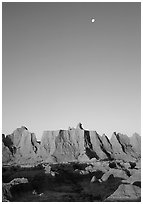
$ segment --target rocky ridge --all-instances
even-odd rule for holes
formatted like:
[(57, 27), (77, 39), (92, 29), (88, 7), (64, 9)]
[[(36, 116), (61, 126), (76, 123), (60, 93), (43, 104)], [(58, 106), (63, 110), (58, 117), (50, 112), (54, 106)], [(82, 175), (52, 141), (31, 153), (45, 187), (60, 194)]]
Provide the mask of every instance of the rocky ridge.
[(136, 133), (131, 137), (118, 133), (114, 132), (110, 140), (108, 138), (105, 134), (101, 136), (95, 131), (84, 130), (81, 123), (79, 123), (76, 128), (69, 128), (68, 130), (44, 131), (40, 142), (38, 142), (34, 133), (30, 133), (26, 127), (17, 128), (12, 134), (8, 135), (2, 135), (2, 148), (3, 158), (2, 160), (3, 164), (30, 164), (32, 165), (43, 162), (55, 163), (64, 162), (74, 162), (76, 161), (81, 162), (85, 162), (89, 161), (93, 159), (98, 160), (123, 160), (124, 162), (129, 161), (135, 161), (141, 158), (141, 137)]

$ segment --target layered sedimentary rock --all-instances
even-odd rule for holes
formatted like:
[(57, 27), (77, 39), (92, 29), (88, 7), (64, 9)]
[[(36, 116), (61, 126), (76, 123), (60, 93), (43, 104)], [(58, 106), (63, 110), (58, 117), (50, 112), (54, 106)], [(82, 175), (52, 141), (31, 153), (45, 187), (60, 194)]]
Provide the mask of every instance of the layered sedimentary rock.
[(84, 161), (88, 161), (92, 159), (101, 160), (108, 160), (117, 159), (127, 161), (133, 161), (139, 158), (141, 154), (141, 150), (140, 146), (141, 144), (139, 135), (135, 134), (130, 138), (125, 135), (113, 133), (113, 134), (110, 140), (108, 138), (105, 134), (101, 136), (95, 131), (84, 130), (81, 123), (79, 123), (76, 128), (69, 128), (68, 130), (44, 131), (43, 135), (40, 142), (38, 142), (34, 133), (30, 133), (26, 127), (17, 128), (11, 135), (3, 136), (3, 163), (13, 162), (18, 163), (23, 163), (28, 164), (39, 162), (59, 162)]

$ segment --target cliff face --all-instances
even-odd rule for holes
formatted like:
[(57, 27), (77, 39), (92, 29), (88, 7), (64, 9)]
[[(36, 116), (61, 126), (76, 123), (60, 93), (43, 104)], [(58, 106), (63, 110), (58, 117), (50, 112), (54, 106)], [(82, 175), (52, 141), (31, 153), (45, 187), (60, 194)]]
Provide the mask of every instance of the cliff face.
[(33, 163), (36, 158), (37, 146), (37, 142), (35, 134), (29, 132), (27, 128), (22, 126), (21, 128), (17, 128), (11, 135), (3, 136), (3, 142), (4, 146), (8, 148), (10, 150), (12, 161), (16, 163), (26, 163), (28, 160)]
[(130, 139), (130, 144), (131, 144), (133, 148), (137, 153), (138, 154), (141, 156), (141, 137), (136, 133), (134, 133), (132, 137)]
[(33, 164), (37, 162), (60, 162), (83, 161), (88, 161), (93, 158), (100, 160), (123, 159), (121, 160), (129, 161), (134, 160), (140, 158), (141, 152), (141, 147), (140, 137), (137, 133), (130, 138), (125, 135), (113, 133), (110, 141), (106, 135), (100, 136), (96, 131), (92, 131), (84, 130), (79, 122), (76, 128), (69, 128), (68, 130), (48, 131), (44, 131), (42, 138), (40, 143), (38, 142), (34, 133), (30, 133), (26, 127), (17, 128), (11, 135), (3, 136), (3, 163), (7, 163), (28, 164)]
[(85, 157), (88, 159), (85, 154), (84, 135), (84, 130), (78, 127), (75, 129), (73, 128), (68, 130), (50, 131), (45, 131), (43, 134), (41, 141), (41, 148), (40, 153), (43, 160), (51, 161), (52, 160), (56, 162), (63, 162), (70, 161), (81, 160)]

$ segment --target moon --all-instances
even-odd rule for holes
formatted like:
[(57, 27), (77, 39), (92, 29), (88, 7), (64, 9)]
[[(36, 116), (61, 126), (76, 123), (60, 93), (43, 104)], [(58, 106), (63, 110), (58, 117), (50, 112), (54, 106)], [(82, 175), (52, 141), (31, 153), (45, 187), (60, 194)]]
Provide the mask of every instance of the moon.
[(95, 18), (92, 18), (91, 21), (93, 24), (95, 22)]

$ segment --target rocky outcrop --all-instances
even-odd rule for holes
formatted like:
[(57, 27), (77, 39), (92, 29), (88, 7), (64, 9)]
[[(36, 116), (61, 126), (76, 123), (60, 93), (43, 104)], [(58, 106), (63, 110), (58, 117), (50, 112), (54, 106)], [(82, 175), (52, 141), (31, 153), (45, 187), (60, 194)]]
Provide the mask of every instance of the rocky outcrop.
[(137, 185), (141, 185), (141, 171), (139, 170), (135, 170), (131, 176), (126, 180), (125, 179), (124, 183), (128, 183), (133, 184), (136, 182), (139, 184)]
[[(27, 128), (23, 126), (21, 128), (17, 128), (11, 135), (7, 135), (6, 137), (3, 137), (3, 142), (4, 146), (8, 148), (11, 153), (12, 157), (14, 162), (19, 163), (26, 163), (29, 159), (31, 163), (33, 161), (35, 161), (37, 149), (37, 145), (36, 138), (35, 134), (29, 132)], [(3, 159), (3, 163), (5, 163), (5, 159)]]
[(40, 153), (43, 159), (47, 161), (49, 161), (53, 160), (56, 162), (64, 162), (69, 161), (82, 160), (85, 155), (84, 136), (84, 130), (82, 130), (79, 126), (75, 129), (73, 128), (69, 130), (48, 131), (44, 131), (41, 141), (41, 148)]
[[(85, 142), (87, 153), (87, 155), (89, 155), (89, 158), (93, 158), (95, 157), (97, 159), (107, 159), (108, 157), (107, 152), (105, 150), (104, 146), (102, 142), (101, 136), (95, 131), (85, 131), (85, 141), (87, 140), (86, 144)], [(93, 153), (92, 155), (90, 152), (90, 151)], [(88, 153), (89, 151), (89, 154)]]
[(141, 155), (141, 137), (136, 133), (135, 132), (132, 136), (131, 138), (130, 136), (130, 143), (135, 151), (140, 157)]
[(7, 163), (12, 160), (12, 154), (8, 147), (4, 145), (3, 141), (2, 144), (2, 161), (3, 163)]
[(104, 147), (107, 153), (108, 152), (111, 156), (113, 153), (112, 145), (108, 137), (104, 134), (103, 133), (101, 140), (102, 138), (102, 142)]
[(115, 159), (134, 162), (140, 157), (140, 146), (141, 144), (139, 135), (135, 134), (130, 138), (126, 135), (114, 132), (110, 140), (108, 138), (105, 134), (101, 136), (95, 131), (84, 130), (81, 123), (79, 123), (76, 128), (69, 128), (68, 130), (44, 131), (43, 135), (40, 142), (38, 142), (34, 133), (30, 133), (26, 127), (17, 128), (12, 134), (5, 136), (3, 134), (3, 163), (14, 162), (20, 164), (33, 164), (37, 162), (47, 162), (51, 163), (60, 162), (69, 162), (76, 161), (85, 162), (93, 160), (91, 159), (100, 160), (111, 160)]
[(121, 184), (115, 192), (105, 200), (106, 202), (121, 201), (140, 201), (141, 197), (140, 199), (141, 192), (141, 188), (137, 186), (129, 184)]
[(110, 141), (112, 145), (113, 153), (113, 158), (122, 160), (127, 161), (131, 161), (137, 159), (139, 156), (135, 150), (132, 146), (130, 142), (130, 138), (126, 135), (120, 134), (121, 133), (116, 134), (115, 131), (112, 136)]
[(2, 186), (2, 201), (5, 202), (11, 201), (12, 197), (11, 189), (12, 187), (20, 184), (24, 184), (28, 183), (28, 179), (26, 178), (16, 178), (14, 179), (8, 183), (3, 183)]
[(101, 180), (104, 181), (108, 180), (108, 178), (112, 175), (115, 177), (123, 178), (124, 179), (128, 179), (128, 177), (125, 171), (124, 171), (120, 169), (110, 169), (109, 171), (105, 172), (106, 173), (102, 176)]
[[(49, 163), (43, 163), (31, 168), (25, 166), (23, 167), (21, 166), (3, 167), (3, 176), (2, 178), (4, 183), (3, 186), (3, 201), (11, 201), (18, 202), (31, 201), (35, 202), (38, 201), (42, 202), (43, 201), (50, 202), (52, 196), (52, 201), (56, 202), (63, 201), (77, 202), (90, 201), (96, 202), (103, 201), (140, 201), (141, 193), (141, 174), (140, 167), (136, 168), (136, 166), (131, 167), (130, 162), (123, 162), (122, 160), (106, 161), (102, 160), (98, 161), (93, 159), (86, 163), (77, 162), (65, 163), (55, 163), (57, 164)], [(29, 182), (27, 183), (21, 182), (23, 175)], [(63, 198), (63, 195), (69, 196), (69, 200)], [(58, 198), (54, 196), (58, 194)], [(39, 201), (39, 196), (41, 197)]]

